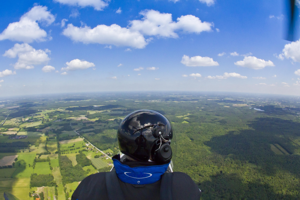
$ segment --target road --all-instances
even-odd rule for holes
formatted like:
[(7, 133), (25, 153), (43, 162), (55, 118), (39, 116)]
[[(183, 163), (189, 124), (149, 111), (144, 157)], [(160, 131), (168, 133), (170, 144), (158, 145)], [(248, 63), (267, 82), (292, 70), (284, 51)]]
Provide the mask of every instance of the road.
[(3, 122), (2, 122), (1, 126), (5, 123), (9, 115), (9, 113)]
[[(93, 146), (93, 147), (104, 155), (108, 158), (111, 159), (111, 157), (109, 156), (101, 150), (95, 146), (89, 141), (87, 140), (88, 139), (78, 133), (75, 129), (74, 131), (75, 133), (80, 136), (84, 138), (89, 144), (89, 145)], [(70, 124), (71, 128), (73, 128), (71, 124), (71, 121)]]

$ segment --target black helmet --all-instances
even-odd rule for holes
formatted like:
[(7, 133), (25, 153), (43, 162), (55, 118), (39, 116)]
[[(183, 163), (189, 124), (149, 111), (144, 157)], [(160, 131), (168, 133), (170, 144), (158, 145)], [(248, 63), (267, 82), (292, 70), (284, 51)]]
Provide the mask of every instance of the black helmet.
[(121, 123), (119, 127), (117, 137), (118, 137), (119, 147), (121, 152), (139, 161), (147, 161), (151, 158), (153, 162), (162, 163), (166, 163), (171, 161), (172, 155), (172, 150), (170, 145), (173, 134), (171, 125), (168, 119), (161, 114), (155, 111), (149, 110), (138, 110), (129, 114)]

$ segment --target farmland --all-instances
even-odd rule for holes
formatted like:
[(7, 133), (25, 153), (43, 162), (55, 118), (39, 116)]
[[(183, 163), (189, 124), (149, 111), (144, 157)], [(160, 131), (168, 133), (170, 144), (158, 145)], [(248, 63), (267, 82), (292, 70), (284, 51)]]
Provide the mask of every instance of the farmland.
[[(6, 101), (0, 110), (4, 119), (9, 114), (7, 121), (0, 128), (0, 200), (4, 193), (11, 198), (32, 200), (42, 194), (51, 199), (63, 200), (69, 199), (81, 180), (85, 177), (103, 170), (110, 170), (113, 161), (101, 153), (94, 145), (102, 151), (111, 156), (119, 153), (116, 135), (119, 124), (126, 115), (135, 110), (144, 108), (157, 110), (168, 117), (172, 124), (175, 136), (173, 161), (175, 166), (175, 170), (187, 173), (203, 191), (202, 199), (256, 199), (267, 196), (274, 199), (300, 199), (300, 192), (295, 186), (300, 184), (299, 164), (300, 148), (300, 120), (298, 100), (292, 99), (288, 100), (277, 97), (260, 98), (252, 97), (217, 95), (204, 95), (196, 94), (168, 94), (164, 95), (150, 94), (137, 94), (134, 98), (125, 94), (118, 96), (110, 95), (81, 97), (86, 100), (69, 101), (63, 96), (48, 99), (38, 98)], [(252, 108), (264, 110), (259, 112)]]

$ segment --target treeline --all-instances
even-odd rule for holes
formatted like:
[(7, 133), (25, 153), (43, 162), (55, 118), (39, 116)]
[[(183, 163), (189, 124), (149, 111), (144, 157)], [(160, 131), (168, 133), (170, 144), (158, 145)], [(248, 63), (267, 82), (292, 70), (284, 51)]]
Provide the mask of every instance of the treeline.
[(60, 156), (59, 154), (59, 161), (61, 172), (63, 178), (63, 182), (64, 186), (65, 184), (74, 182), (83, 180), (87, 175), (87, 172), (83, 170), (81, 166), (79, 165), (74, 166), (72, 165), (72, 161), (66, 156)]
[(38, 187), (47, 186), (51, 187), (52, 186), (56, 186), (56, 184), (54, 180), (54, 178), (52, 174), (42, 175), (32, 174), (31, 177), (30, 183), (30, 187)]
[(86, 156), (86, 155), (81, 152), (79, 152), (81, 153), (76, 155), (76, 160), (78, 164), (82, 167), (92, 165), (91, 159), (90, 161)]

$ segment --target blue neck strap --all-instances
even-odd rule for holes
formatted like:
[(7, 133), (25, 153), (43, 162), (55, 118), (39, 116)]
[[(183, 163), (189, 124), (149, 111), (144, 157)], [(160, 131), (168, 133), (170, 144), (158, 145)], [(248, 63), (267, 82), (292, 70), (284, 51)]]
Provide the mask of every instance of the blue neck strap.
[(114, 166), (117, 175), (120, 180), (126, 183), (137, 185), (151, 184), (152, 183), (157, 182), (166, 171), (168, 169), (169, 163), (162, 165), (147, 166), (133, 167), (129, 167), (128, 165), (122, 164), (119, 160), (115, 159), (113, 159)]

